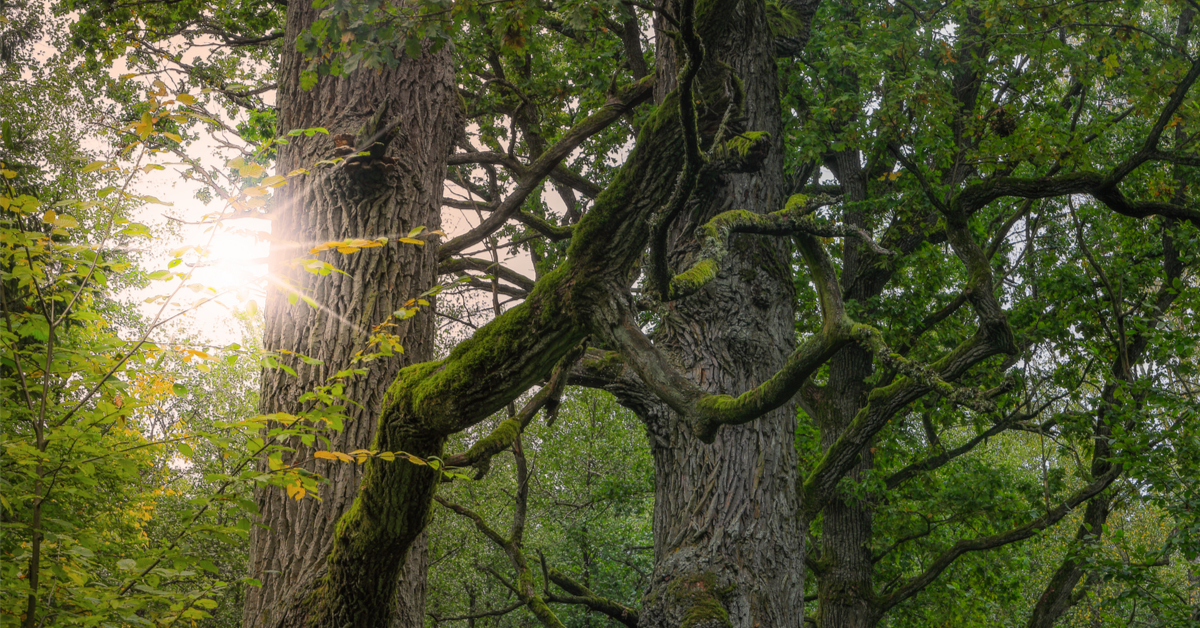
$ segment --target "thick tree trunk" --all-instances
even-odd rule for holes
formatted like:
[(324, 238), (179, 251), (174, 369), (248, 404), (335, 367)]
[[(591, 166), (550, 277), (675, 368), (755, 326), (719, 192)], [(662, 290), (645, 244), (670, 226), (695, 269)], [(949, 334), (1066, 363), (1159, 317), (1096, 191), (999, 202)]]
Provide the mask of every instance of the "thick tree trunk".
[[(795, 405), (789, 404), (749, 424), (723, 428), (712, 445), (702, 444), (678, 416), (661, 404), (644, 413), (655, 459), (656, 481), (654, 522), (655, 572), (638, 624), (647, 628), (716, 626), (798, 628), (802, 625), (803, 589), (803, 537), (797, 526), (796, 460), (794, 440)], [(764, 381), (780, 369), (794, 346), (794, 288), (790, 277), (789, 242), (758, 236), (737, 237), (720, 275), (700, 293), (670, 305), (655, 339), (682, 370), (707, 391), (738, 394)], [(771, 154), (758, 174), (729, 176), (713, 197), (701, 199), (694, 215), (682, 218), (671, 239), (671, 261), (676, 270), (688, 267), (696, 248), (692, 235), (696, 226), (719, 212), (740, 208), (766, 214), (784, 206), (779, 101), (774, 60), (762, 3), (746, 0), (726, 15), (721, 38), (705, 37), (706, 52), (732, 66), (747, 90), (743, 112), (748, 130), (769, 132), (774, 140)], [(674, 61), (660, 29), (658, 95), (673, 89)]]
[[(324, 361), (315, 367), (281, 355), (299, 374), (295, 378), (279, 370), (263, 371), (260, 412), (301, 412), (298, 397), (350, 365), (354, 353), (365, 348), (372, 329), (390, 319), (403, 303), (428, 289), (436, 280), (436, 247), (394, 243), (395, 238), (418, 226), (437, 229), (445, 163), (455, 135), (458, 103), (448, 49), (413, 60), (404, 56), (397, 68), (380, 72), (362, 71), (340, 78), (325, 77), (310, 91), (300, 89), (300, 75), (306, 61), (290, 42), (283, 52), (279, 85), (280, 131), (324, 126), (331, 134), (292, 138), (292, 144), (279, 148), (278, 173), (307, 167), (312, 174), (292, 179), (277, 196), (270, 269), (273, 280), (267, 297), (264, 347), (269, 351), (301, 354)], [(307, 467), (329, 480), (320, 490), (320, 499), (292, 500), (277, 488), (261, 489), (257, 496), (264, 528), (255, 528), (251, 537), (250, 574), (264, 585), (249, 589), (243, 613), (244, 627), (277, 625), (298, 594), (302, 596), (322, 573), (333, 542), (335, 524), (351, 504), (359, 487), (360, 465), (323, 461)], [(433, 313), (428, 309), (386, 331), (397, 334), (405, 353), (364, 364), (370, 371), (346, 386), (348, 420), (331, 447), (342, 452), (370, 446), (385, 392), (401, 367), (433, 358)], [(378, 160), (347, 167), (315, 167), (313, 163), (331, 156), (334, 134), (357, 133), (385, 101), (382, 125), (403, 114), (387, 154), (395, 164)], [(423, 622), (425, 553), (420, 546), (409, 553), (409, 562), (403, 571), (397, 625), (420, 626)], [(293, 262), (319, 243), (350, 238), (376, 238), (386, 236), (394, 240), (389, 244), (348, 255), (328, 251), (320, 257), (344, 271), (321, 277), (305, 272)], [(318, 12), (308, 1), (289, 4), (286, 41), (291, 42), (312, 23)], [(320, 306), (315, 309), (301, 301), (289, 305), (288, 293), (295, 291), (312, 299)], [(295, 442), (297, 460), (311, 456), (311, 449)], [(392, 600), (394, 580), (379, 591)]]

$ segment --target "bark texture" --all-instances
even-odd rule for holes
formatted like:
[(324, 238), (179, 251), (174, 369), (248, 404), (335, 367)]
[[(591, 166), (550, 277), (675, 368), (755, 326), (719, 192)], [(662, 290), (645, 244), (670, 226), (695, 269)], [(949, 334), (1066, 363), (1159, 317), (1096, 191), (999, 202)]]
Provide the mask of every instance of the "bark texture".
[[(803, 537), (797, 530), (796, 459), (794, 441), (795, 406), (790, 403), (750, 423), (722, 428), (712, 445), (699, 442), (687, 421), (660, 402), (640, 409), (650, 434), (656, 473), (654, 525), (655, 573), (639, 622), (640, 627), (711, 626), (798, 628), (802, 625)], [(744, 235), (735, 237), (718, 276), (698, 293), (668, 305), (654, 339), (677, 367), (705, 391), (737, 395), (760, 384), (779, 371), (794, 347), (794, 288), (790, 277), (789, 248), (785, 239)], [(670, 262), (675, 272), (691, 266), (699, 249), (693, 231), (716, 214), (737, 208), (767, 214), (784, 206), (778, 86), (763, 4), (748, 0), (723, 15), (722, 32), (705, 38), (705, 51), (732, 67), (746, 89), (742, 113), (745, 129), (770, 133), (772, 148), (759, 172), (724, 176), (723, 184), (687, 208), (670, 235)], [(676, 64), (668, 38), (660, 32), (658, 94), (676, 88), (672, 79)]]
[[(442, 182), (458, 119), (458, 103), (448, 49), (414, 59), (404, 57), (397, 68), (381, 72), (361, 71), (345, 77), (325, 77), (309, 92), (299, 88), (304, 58), (290, 43), (283, 52), (279, 93), (279, 128), (283, 131), (315, 127), (328, 128), (330, 136), (298, 137), (279, 150), (278, 173), (307, 167), (312, 174), (292, 179), (277, 195), (270, 270), (274, 279), (267, 298), (264, 348), (276, 352), (288, 351), (323, 360), (323, 365), (311, 366), (283, 357), (299, 374), (296, 378), (278, 370), (263, 371), (261, 413), (300, 412), (297, 397), (349, 366), (354, 353), (363, 348), (373, 327), (388, 320), (401, 304), (431, 287), (436, 279), (436, 247), (394, 243), (345, 255), (329, 250), (320, 257), (346, 273), (317, 277), (294, 264), (319, 243), (350, 238), (398, 237), (416, 226), (438, 229)], [(360, 465), (321, 461), (308, 467), (330, 481), (321, 488), (320, 499), (293, 500), (277, 489), (261, 490), (257, 496), (263, 525), (252, 532), (250, 574), (264, 584), (248, 590), (242, 621), (247, 628), (278, 625), (295, 596), (308, 591), (322, 574), (333, 543), (336, 522), (350, 506), (359, 487)], [(331, 448), (342, 452), (370, 446), (386, 389), (401, 367), (433, 358), (434, 314), (428, 309), (394, 327), (405, 354), (368, 363), (369, 373), (351, 381), (344, 392), (360, 406), (348, 405), (345, 430), (335, 438)], [(374, 159), (341, 167), (313, 166), (314, 162), (332, 157), (334, 134), (355, 134), (384, 106), (383, 124), (402, 114), (384, 160)], [(426, 559), (423, 545), (419, 542), (403, 571), (397, 626), (422, 626)], [(312, 23), (318, 12), (307, 1), (289, 4), (286, 41), (291, 42)], [(314, 309), (302, 301), (290, 305), (287, 296), (293, 290), (310, 297), (320, 306)], [(392, 603), (395, 578), (379, 584), (377, 594)], [(294, 443), (298, 459), (312, 455), (301, 443)]]

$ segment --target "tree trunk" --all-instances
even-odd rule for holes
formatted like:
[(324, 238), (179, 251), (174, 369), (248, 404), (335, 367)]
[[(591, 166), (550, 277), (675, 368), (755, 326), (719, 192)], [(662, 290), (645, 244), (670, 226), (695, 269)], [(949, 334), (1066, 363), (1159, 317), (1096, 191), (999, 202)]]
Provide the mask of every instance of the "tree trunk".
[[(400, 60), (396, 69), (358, 72), (338, 78), (324, 77), (309, 92), (299, 88), (304, 59), (293, 44), (319, 13), (309, 2), (292, 2), (289, 7), (278, 94), (280, 131), (317, 127), (328, 129), (330, 136), (297, 137), (279, 150), (278, 173), (306, 167), (312, 174), (292, 178), (276, 198), (264, 347), (271, 352), (294, 352), (324, 361), (313, 367), (281, 354), (280, 358), (299, 373), (295, 378), (277, 369), (263, 372), (260, 409), (263, 414), (303, 411), (298, 397), (342, 369), (350, 368), (355, 352), (365, 348), (373, 327), (388, 321), (404, 302), (427, 290), (436, 281), (436, 247), (394, 243), (395, 238), (418, 226), (437, 229), (445, 166), (458, 120), (458, 103), (448, 49)], [(277, 488), (260, 489), (257, 498), (264, 528), (255, 527), (251, 536), (250, 575), (262, 581), (262, 587), (249, 589), (243, 613), (246, 628), (277, 625), (297, 595), (303, 595), (323, 572), (338, 519), (350, 507), (358, 488), (361, 466), (323, 460), (305, 467), (328, 479), (317, 499), (292, 500)], [(370, 446), (385, 392), (401, 367), (433, 358), (434, 313), (427, 307), (416, 316), (385, 330), (396, 334), (405, 353), (360, 365), (370, 370), (346, 384), (345, 396), (359, 405), (347, 404), (345, 429), (332, 440), (331, 449), (344, 452)], [(403, 115), (386, 155), (396, 161), (374, 159), (344, 167), (313, 166), (332, 155), (334, 134), (357, 133), (386, 101), (382, 124)], [(423, 543), (417, 543), (403, 571), (397, 625), (419, 626), (423, 623), (425, 556)], [(389, 244), (348, 255), (330, 251), (319, 256), (345, 273), (316, 276), (297, 267), (293, 260), (312, 256), (308, 250), (322, 241), (389, 236)], [(316, 301), (318, 308), (287, 299), (293, 290)], [(296, 441), (296, 459), (311, 457), (312, 450)], [(394, 601), (395, 578), (378, 589)]]
[[(655, 571), (638, 624), (647, 628), (715, 626), (789, 628), (802, 627), (803, 589), (803, 537), (797, 526), (796, 459), (794, 440), (795, 405), (789, 404), (749, 424), (722, 428), (713, 444), (702, 444), (678, 416), (662, 404), (643, 411), (655, 460), (656, 483), (654, 521)], [(695, 382), (708, 391), (738, 394), (768, 379), (781, 367), (794, 346), (794, 294), (787, 241), (759, 236), (736, 237), (721, 274), (700, 293), (671, 304), (654, 340)], [(693, 230), (716, 213), (743, 208), (763, 214), (784, 207), (779, 99), (775, 64), (762, 3), (746, 0), (726, 15), (725, 29), (716, 38), (706, 33), (705, 51), (733, 67), (745, 86), (745, 129), (770, 133), (774, 141), (771, 154), (759, 173), (729, 176), (712, 197), (702, 199), (691, 216), (682, 217), (671, 238), (671, 263), (676, 270), (687, 267), (696, 251)], [(658, 96), (673, 89), (674, 59), (660, 27)]]
[[(874, 603), (874, 568), (871, 551), (871, 540), (873, 533), (873, 506), (856, 497), (839, 494), (824, 505), (820, 555), (821, 570), (818, 579), (818, 625), (822, 628), (870, 628), (883, 617)], [(815, 420), (820, 430), (822, 447), (828, 449), (844, 433), (860, 410), (866, 405), (870, 387), (867, 382), (874, 370), (872, 355), (859, 345), (844, 347), (831, 361), (829, 379), (815, 406)], [(865, 302), (880, 291), (886, 282), (886, 275), (872, 270), (859, 241), (848, 239), (843, 242), (842, 289), (847, 301)], [(860, 202), (868, 198), (860, 152), (852, 150), (837, 153), (830, 164), (843, 187), (845, 198), (849, 203)], [(853, 481), (873, 466), (873, 458), (868, 447), (862, 454), (859, 465), (849, 476)], [(851, 210), (843, 217), (846, 223), (864, 228), (866, 221), (862, 212)]]

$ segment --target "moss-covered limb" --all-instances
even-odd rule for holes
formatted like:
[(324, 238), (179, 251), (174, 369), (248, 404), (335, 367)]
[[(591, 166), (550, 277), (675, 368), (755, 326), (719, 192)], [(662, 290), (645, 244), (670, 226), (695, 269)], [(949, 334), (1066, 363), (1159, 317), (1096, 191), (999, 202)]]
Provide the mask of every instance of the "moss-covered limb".
[(650, 98), (653, 92), (653, 77), (647, 77), (618, 91), (603, 107), (574, 126), (563, 135), (561, 139), (548, 149), (528, 167), (526, 174), (513, 192), (477, 227), (443, 244), (439, 249), (439, 259), (447, 259), (484, 239), (496, 231), (518, 212), (527, 197), (542, 185), (543, 180), (574, 150), (585, 140), (604, 129), (634, 107)]
[[(827, 450), (804, 481), (801, 490), (805, 516), (811, 519), (835, 493), (839, 482), (859, 460), (859, 454), (873, 436), (881, 430), (895, 414), (909, 404), (932, 390), (931, 381), (919, 381), (904, 376), (888, 386), (874, 389), (868, 396), (868, 405), (861, 409), (844, 432)], [(983, 333), (978, 332), (943, 357), (924, 368), (943, 382), (952, 382), (974, 365), (1001, 352)], [(857, 336), (863, 335), (865, 326), (857, 326)]]
[(581, 344), (562, 358), (545, 386), (529, 400), (515, 416), (502, 422), (489, 434), (471, 446), (467, 452), (450, 455), (444, 458), (445, 466), (462, 467), (476, 465), (509, 448), (516, 440), (540, 410), (546, 409), (548, 414), (547, 423), (552, 422), (552, 414), (556, 409), (569, 377), (570, 370), (584, 352), (585, 347)]
[(565, 591), (570, 595), (549, 594), (548, 601), (552, 603), (559, 603), (581, 605), (612, 618), (630, 628), (637, 628), (639, 615), (637, 611), (612, 600), (597, 595), (585, 586), (575, 581), (565, 574), (550, 567), (546, 572), (546, 578)]
[(736, 425), (751, 421), (787, 403), (799, 391), (805, 380), (815, 372), (839, 350), (850, 342), (850, 337), (838, 330), (831, 333), (823, 331), (814, 335), (801, 344), (789, 357), (784, 366), (766, 382), (736, 397), (728, 395), (709, 395), (699, 400), (696, 405), (696, 415), (693, 421), (693, 431), (702, 442), (712, 442), (721, 425)]
[[(309, 626), (371, 626), (392, 615), (394, 587), (411, 544), (428, 523), (429, 508), (412, 508), (411, 504), (427, 504), (432, 498), (439, 474), (427, 466), (371, 458), (366, 463), (358, 495), (351, 507), (338, 521), (333, 538), (333, 548), (326, 562), (327, 572), (322, 586), (315, 591), (309, 603)], [(405, 451), (424, 458), (441, 455), (442, 438), (400, 438), (380, 448), (378, 434), (374, 448)]]
[(869, 233), (853, 225), (826, 223), (810, 216), (815, 209), (833, 202), (826, 197), (804, 199), (798, 195), (788, 202), (784, 209), (768, 214), (759, 215), (745, 210), (732, 210), (719, 214), (697, 230), (697, 236), (701, 241), (701, 250), (696, 263), (690, 268), (671, 279), (665, 296), (666, 300), (675, 300), (694, 294), (715, 278), (728, 251), (730, 236), (735, 233), (781, 236), (789, 236), (802, 234), (825, 237), (856, 237), (863, 241), (875, 252), (882, 255), (893, 254), (875, 242)]
[(609, 300), (601, 304), (593, 311), (592, 328), (608, 346), (617, 347), (625, 361), (654, 394), (687, 420), (692, 421), (697, 415), (697, 403), (708, 394), (677, 370), (641, 330), (634, 317), (631, 305), (619, 293), (610, 295)]
[(705, 161), (700, 149), (700, 140), (694, 91), (696, 80), (704, 64), (704, 48), (696, 31), (695, 0), (681, 0), (678, 6), (680, 23), (675, 44), (682, 44), (682, 49), (683, 62), (679, 70), (677, 93), (682, 95), (678, 100), (677, 108), (684, 146), (684, 161), (671, 197), (660, 213), (654, 217), (651, 226), (649, 275), (650, 285), (654, 291), (665, 297), (669, 288), (670, 270), (667, 258), (667, 236), (671, 225), (690, 200)]
[(990, 413), (996, 410), (995, 405), (984, 391), (978, 389), (958, 387), (946, 381), (935, 371), (891, 351), (884, 341), (881, 333), (872, 327), (865, 325), (855, 325), (853, 332), (854, 340), (872, 351), (880, 364), (898, 372), (908, 379), (946, 398), (954, 403), (964, 405), (982, 413)]
[(688, 421), (697, 437), (704, 442), (712, 442), (721, 425), (747, 423), (782, 405), (797, 393), (803, 382), (837, 351), (851, 340), (850, 327), (837, 321), (799, 346), (789, 358), (782, 369), (761, 385), (737, 397), (709, 394), (679, 372), (659, 349), (644, 335), (633, 316), (629, 304), (616, 297), (596, 312), (593, 327), (610, 345), (618, 347), (623, 358), (649, 390)]
[(446, 260), (439, 265), (438, 271), (439, 275), (452, 274), (458, 274), (470, 270), (494, 275), (498, 278), (511, 283), (526, 291), (532, 290), (534, 286), (534, 280), (524, 275), (489, 260), (460, 257)]
[(542, 278), (525, 301), (476, 331), (472, 337), (461, 343), (443, 361), (412, 366), (403, 370), (388, 391), (382, 417), (383, 433), (428, 433), (449, 435), (477, 423), (509, 403), (532, 386), (544, 380), (561, 358), (584, 339), (587, 330), (564, 314), (568, 310), (567, 293), (572, 281), (570, 264)]

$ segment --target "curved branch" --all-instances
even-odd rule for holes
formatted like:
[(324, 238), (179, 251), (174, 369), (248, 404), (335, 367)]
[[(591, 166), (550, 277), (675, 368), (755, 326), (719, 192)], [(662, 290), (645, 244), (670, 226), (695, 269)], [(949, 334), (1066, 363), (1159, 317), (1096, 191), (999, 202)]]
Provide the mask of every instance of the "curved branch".
[(670, 226), (690, 199), (697, 182), (700, 170), (704, 163), (704, 157), (701, 152), (694, 90), (695, 82), (704, 60), (704, 50), (695, 29), (694, 0), (681, 0), (679, 8), (681, 22), (678, 37), (686, 54), (684, 62), (678, 73), (678, 87), (679, 99), (678, 114), (684, 141), (684, 163), (676, 181), (673, 194), (660, 213), (653, 218), (651, 226), (649, 276), (651, 287), (664, 298), (668, 290), (670, 273), (667, 257), (667, 239)]
[[(515, 157), (506, 153), (491, 151), (479, 151), (452, 154), (447, 160), (448, 165), (460, 165), (481, 164), (500, 165), (508, 169), (519, 179), (523, 179), (529, 176), (530, 168)], [(560, 163), (550, 171), (549, 177), (552, 181), (572, 188), (590, 198), (594, 198), (602, 191), (601, 187), (595, 184)]]
[(1007, 196), (1034, 199), (1048, 198), (1076, 194), (1088, 194), (1119, 214), (1136, 218), (1143, 218), (1155, 215), (1189, 221), (1200, 227), (1200, 209), (1159, 201), (1129, 201), (1109, 177), (1095, 172), (1081, 171), (1047, 178), (997, 177), (968, 186), (955, 197), (953, 204), (959, 208), (970, 213), (999, 198)]
[(553, 568), (549, 568), (546, 573), (550, 581), (571, 595), (565, 596), (551, 593), (548, 598), (549, 602), (581, 605), (607, 616), (623, 624), (629, 628), (637, 628), (639, 617), (638, 612), (613, 600), (597, 595), (584, 585), (578, 583), (561, 572)]
[(593, 327), (610, 343), (619, 348), (623, 357), (649, 389), (686, 420), (697, 438), (706, 443), (712, 443), (720, 426), (747, 423), (781, 406), (797, 393), (805, 380), (851, 339), (851, 327), (845, 318), (827, 319), (825, 327), (797, 347), (780, 370), (764, 383), (736, 397), (728, 395), (707, 393), (677, 370), (639, 328), (632, 314), (632, 308), (621, 297), (615, 297), (606, 304), (600, 307), (594, 317)]
[(472, 270), (493, 275), (517, 286), (526, 291), (532, 290), (535, 284), (534, 280), (508, 268), (483, 259), (460, 257), (443, 261), (439, 266), (438, 275), (457, 273)]
[(880, 608), (885, 611), (918, 593), (936, 578), (957, 559), (965, 553), (990, 549), (1026, 539), (1055, 524), (1082, 503), (1099, 494), (1119, 476), (1123, 469), (1122, 465), (1114, 465), (1113, 469), (1093, 481), (1041, 517), (1020, 527), (999, 534), (959, 541), (943, 553), (923, 572), (880, 601)]
[(516, 416), (504, 421), (487, 436), (475, 443), (467, 452), (448, 456), (443, 460), (446, 466), (455, 467), (478, 466), (511, 446), (540, 410), (546, 409), (548, 424), (552, 424), (556, 416), (560, 400), (574, 365), (584, 353), (585, 346), (581, 344), (578, 348), (565, 355), (556, 367), (550, 379), (534, 397), (527, 402)]
[(563, 137), (529, 166), (525, 176), (515, 190), (477, 227), (441, 245), (438, 252), (439, 259), (446, 259), (485, 239), (501, 227), (518, 212), (525, 200), (560, 163), (564, 159), (584, 141), (604, 129), (634, 107), (652, 96), (654, 80), (651, 76), (622, 89), (595, 113), (589, 116), (566, 132)]
[(720, 213), (696, 231), (702, 239), (701, 248), (698, 261), (690, 268), (672, 278), (669, 283), (666, 300), (676, 300), (694, 294), (714, 279), (719, 272), (723, 260), (727, 254), (730, 236), (735, 233), (786, 236), (805, 234), (824, 237), (857, 237), (869, 246), (876, 254), (889, 255), (895, 254), (881, 246), (865, 230), (852, 225), (828, 223), (814, 219), (810, 214), (818, 208), (833, 203), (831, 199), (822, 196), (808, 201), (802, 195), (793, 196), (783, 210), (763, 215), (743, 210), (734, 210)]

